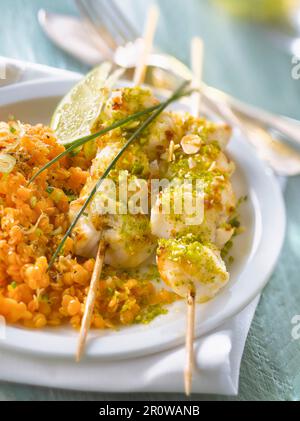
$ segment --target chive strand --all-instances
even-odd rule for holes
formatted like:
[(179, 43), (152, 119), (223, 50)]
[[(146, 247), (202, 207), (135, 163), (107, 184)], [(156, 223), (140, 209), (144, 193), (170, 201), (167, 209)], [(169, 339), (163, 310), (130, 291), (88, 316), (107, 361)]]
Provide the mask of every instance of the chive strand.
[(93, 134), (82, 137), (69, 144), (65, 151), (64, 151), (58, 155), (41, 168), (29, 181), (28, 184), (30, 184), (43, 172), (51, 166), (74, 150), (88, 142), (93, 140), (100, 136), (105, 134), (115, 129), (123, 126), (127, 124), (132, 121), (133, 121), (158, 109), (161, 104), (151, 107), (147, 108), (147, 109), (131, 115), (125, 118), (126, 119), (119, 120), (106, 128), (99, 131)]
[[(32, 183), (38, 176), (54, 164), (60, 160), (74, 150), (88, 142), (94, 140), (99, 137), (115, 129), (123, 126), (129, 123), (138, 119), (138, 118), (156, 111), (159, 107), (166, 103), (162, 103), (131, 115), (112, 124), (112, 125), (93, 134), (85, 136), (76, 140), (69, 144), (65, 151), (64, 151), (58, 155), (53, 159), (46, 164), (33, 175), (29, 181), (28, 185)], [(180, 94), (173, 99), (176, 100), (181, 98), (181, 97), (190, 95), (194, 91), (190, 89), (190, 91)]]

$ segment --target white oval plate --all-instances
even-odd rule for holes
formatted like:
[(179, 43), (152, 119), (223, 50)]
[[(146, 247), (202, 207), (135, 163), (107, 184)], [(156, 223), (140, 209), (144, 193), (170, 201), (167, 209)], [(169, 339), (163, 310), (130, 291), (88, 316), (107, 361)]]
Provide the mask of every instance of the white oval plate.
[[(247, 228), (245, 233), (237, 237), (232, 253), (235, 261), (230, 268), (231, 278), (229, 283), (214, 300), (198, 306), (197, 313), (196, 335), (198, 336), (214, 329), (225, 321), (239, 312), (257, 296), (266, 284), (277, 260), (283, 243), (285, 231), (285, 210), (282, 195), (276, 179), (271, 172), (257, 157), (252, 147), (236, 132), (228, 150), (237, 165), (237, 170), (233, 182), (238, 196), (248, 195), (248, 200), (241, 208), (242, 224)], [(179, 302), (170, 306), (168, 314), (157, 318), (149, 325), (136, 325), (116, 331), (91, 331), (86, 352), (87, 357), (109, 359), (139, 356), (161, 351), (183, 343), (185, 328), (185, 302)], [(2, 88), (0, 102), (0, 120), (6, 119), (9, 114), (13, 114), (17, 119), (33, 123), (47, 123), (58, 98), (65, 94), (75, 82), (75, 80), (47, 80), (24, 83), (14, 87)], [(0, 342), (0, 347), (52, 357), (64, 356), (73, 358), (76, 348), (78, 333), (67, 327), (47, 329), (40, 331), (8, 326), (6, 340)]]

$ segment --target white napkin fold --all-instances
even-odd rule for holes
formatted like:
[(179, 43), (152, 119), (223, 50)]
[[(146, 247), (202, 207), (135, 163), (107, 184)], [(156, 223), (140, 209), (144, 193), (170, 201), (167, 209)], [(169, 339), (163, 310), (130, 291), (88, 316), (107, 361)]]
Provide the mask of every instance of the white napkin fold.
[[(77, 390), (121, 392), (140, 392), (144, 391), (159, 392), (183, 392), (184, 346), (144, 357), (110, 362), (101, 360), (84, 360), (78, 365), (74, 361), (66, 359), (52, 359), (40, 357), (9, 351), (2, 348), (0, 339), (1, 356), (0, 361), (0, 380)], [(193, 393), (211, 393), (229, 395), (237, 395), (240, 365), (248, 332), (259, 300), (258, 296), (250, 305), (237, 315), (212, 332), (200, 338), (195, 342), (196, 364), (193, 382)], [(74, 73), (62, 70), (0, 57), (0, 65), (13, 67), (15, 72), (7, 73), (6, 84), (20, 82), (47, 77), (73, 77)]]
[[(183, 373), (185, 357), (185, 347), (178, 347), (173, 349), (144, 357), (109, 362), (97, 359), (89, 360), (85, 359), (79, 364), (69, 359), (52, 359), (17, 353), (1, 349), (0, 368), (0, 380), (36, 385), (86, 391), (115, 392), (183, 392)], [(232, 319), (209, 334), (200, 338), (195, 342), (196, 358), (196, 365), (193, 378), (193, 393), (211, 393), (229, 395), (236, 395), (238, 391), (238, 383), (241, 359), (247, 335), (259, 298), (257, 297), (248, 307)]]
[(53, 77), (61, 78), (62, 77), (71, 78), (75, 75), (79, 76), (78, 73), (56, 68), (40, 64), (31, 63), (1, 56), (0, 57), (0, 87), (39, 79)]

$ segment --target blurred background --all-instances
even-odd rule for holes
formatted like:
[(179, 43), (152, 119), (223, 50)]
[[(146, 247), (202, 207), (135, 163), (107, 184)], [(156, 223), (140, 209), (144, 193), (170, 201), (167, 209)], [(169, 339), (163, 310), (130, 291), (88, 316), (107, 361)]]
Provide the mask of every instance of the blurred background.
[[(298, 0), (156, 0), (162, 12), (155, 44), (164, 52), (174, 55), (187, 64), (189, 60), (189, 41), (192, 36), (197, 35), (201, 36), (205, 43), (204, 80), (209, 84), (219, 88), (245, 101), (288, 116), (300, 119), (299, 97), (300, 93), (300, 80), (292, 79), (292, 70), (296, 63), (294, 55), (300, 55), (300, 4)], [(78, 71), (86, 71), (88, 66), (71, 57), (52, 43), (43, 32), (38, 22), (37, 16), (38, 10), (42, 8), (49, 12), (75, 16), (79, 14), (75, 0), (1, 0), (1, 13), (5, 20), (0, 31), (0, 55), (23, 59)], [(122, 9), (135, 29), (141, 34), (147, 8), (152, 0), (113, 0)]]

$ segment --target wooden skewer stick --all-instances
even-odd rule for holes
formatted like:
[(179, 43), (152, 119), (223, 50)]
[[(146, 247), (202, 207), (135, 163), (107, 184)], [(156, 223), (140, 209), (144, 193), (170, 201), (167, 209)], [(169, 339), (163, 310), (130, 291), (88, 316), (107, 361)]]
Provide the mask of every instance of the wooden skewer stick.
[[(195, 323), (195, 292), (191, 289), (187, 298), (187, 320), (186, 343), (186, 363), (184, 376), (185, 392), (188, 397), (191, 394), (194, 359), (194, 345)], [(199, 87), (202, 79), (203, 59), (203, 41), (199, 38), (193, 38), (191, 45), (191, 55), (192, 69), (194, 76), (194, 87)], [(192, 99), (193, 113), (195, 117), (199, 116), (201, 95), (200, 92), (194, 92)]]
[[(204, 47), (202, 39), (198, 37), (192, 38), (191, 47), (191, 60), (192, 70), (194, 77), (193, 81), (193, 85), (196, 89), (200, 87), (202, 81), (203, 71)], [(201, 99), (201, 95), (200, 91), (196, 91), (191, 97), (192, 105), (192, 113), (195, 117), (199, 117)]]
[(96, 258), (95, 265), (92, 276), (89, 290), (85, 306), (85, 309), (82, 321), (81, 326), (79, 337), (78, 346), (76, 356), (76, 361), (79, 362), (84, 351), (85, 346), (88, 333), (90, 328), (92, 315), (93, 313), (96, 296), (99, 284), (99, 279), (101, 275), (102, 270), (104, 261), (106, 246), (103, 240), (100, 240)]
[[(94, 308), (99, 281), (101, 274), (105, 256), (106, 246), (105, 242), (102, 239), (99, 244), (95, 265), (92, 276), (89, 290), (85, 306), (84, 314), (82, 319), (77, 351), (76, 356), (76, 361), (79, 362), (84, 351), (88, 333), (91, 324), (91, 320)], [(137, 85), (142, 84), (144, 80), (147, 64), (147, 57), (151, 52), (155, 33), (159, 16), (159, 10), (156, 6), (152, 6), (149, 11), (147, 20), (144, 43), (144, 50), (140, 61), (137, 66), (134, 78), (134, 83)]]
[(143, 51), (140, 56), (139, 60), (136, 67), (133, 81), (135, 86), (141, 85), (144, 81), (147, 67), (147, 60), (151, 52), (153, 45), (154, 38), (156, 30), (159, 17), (159, 10), (156, 5), (152, 5), (149, 10), (147, 18), (143, 40)]
[(186, 396), (190, 396), (191, 392), (192, 376), (194, 365), (194, 344), (195, 322), (195, 293), (191, 290), (187, 299), (187, 321), (186, 344), (186, 363), (184, 376), (185, 390)]

